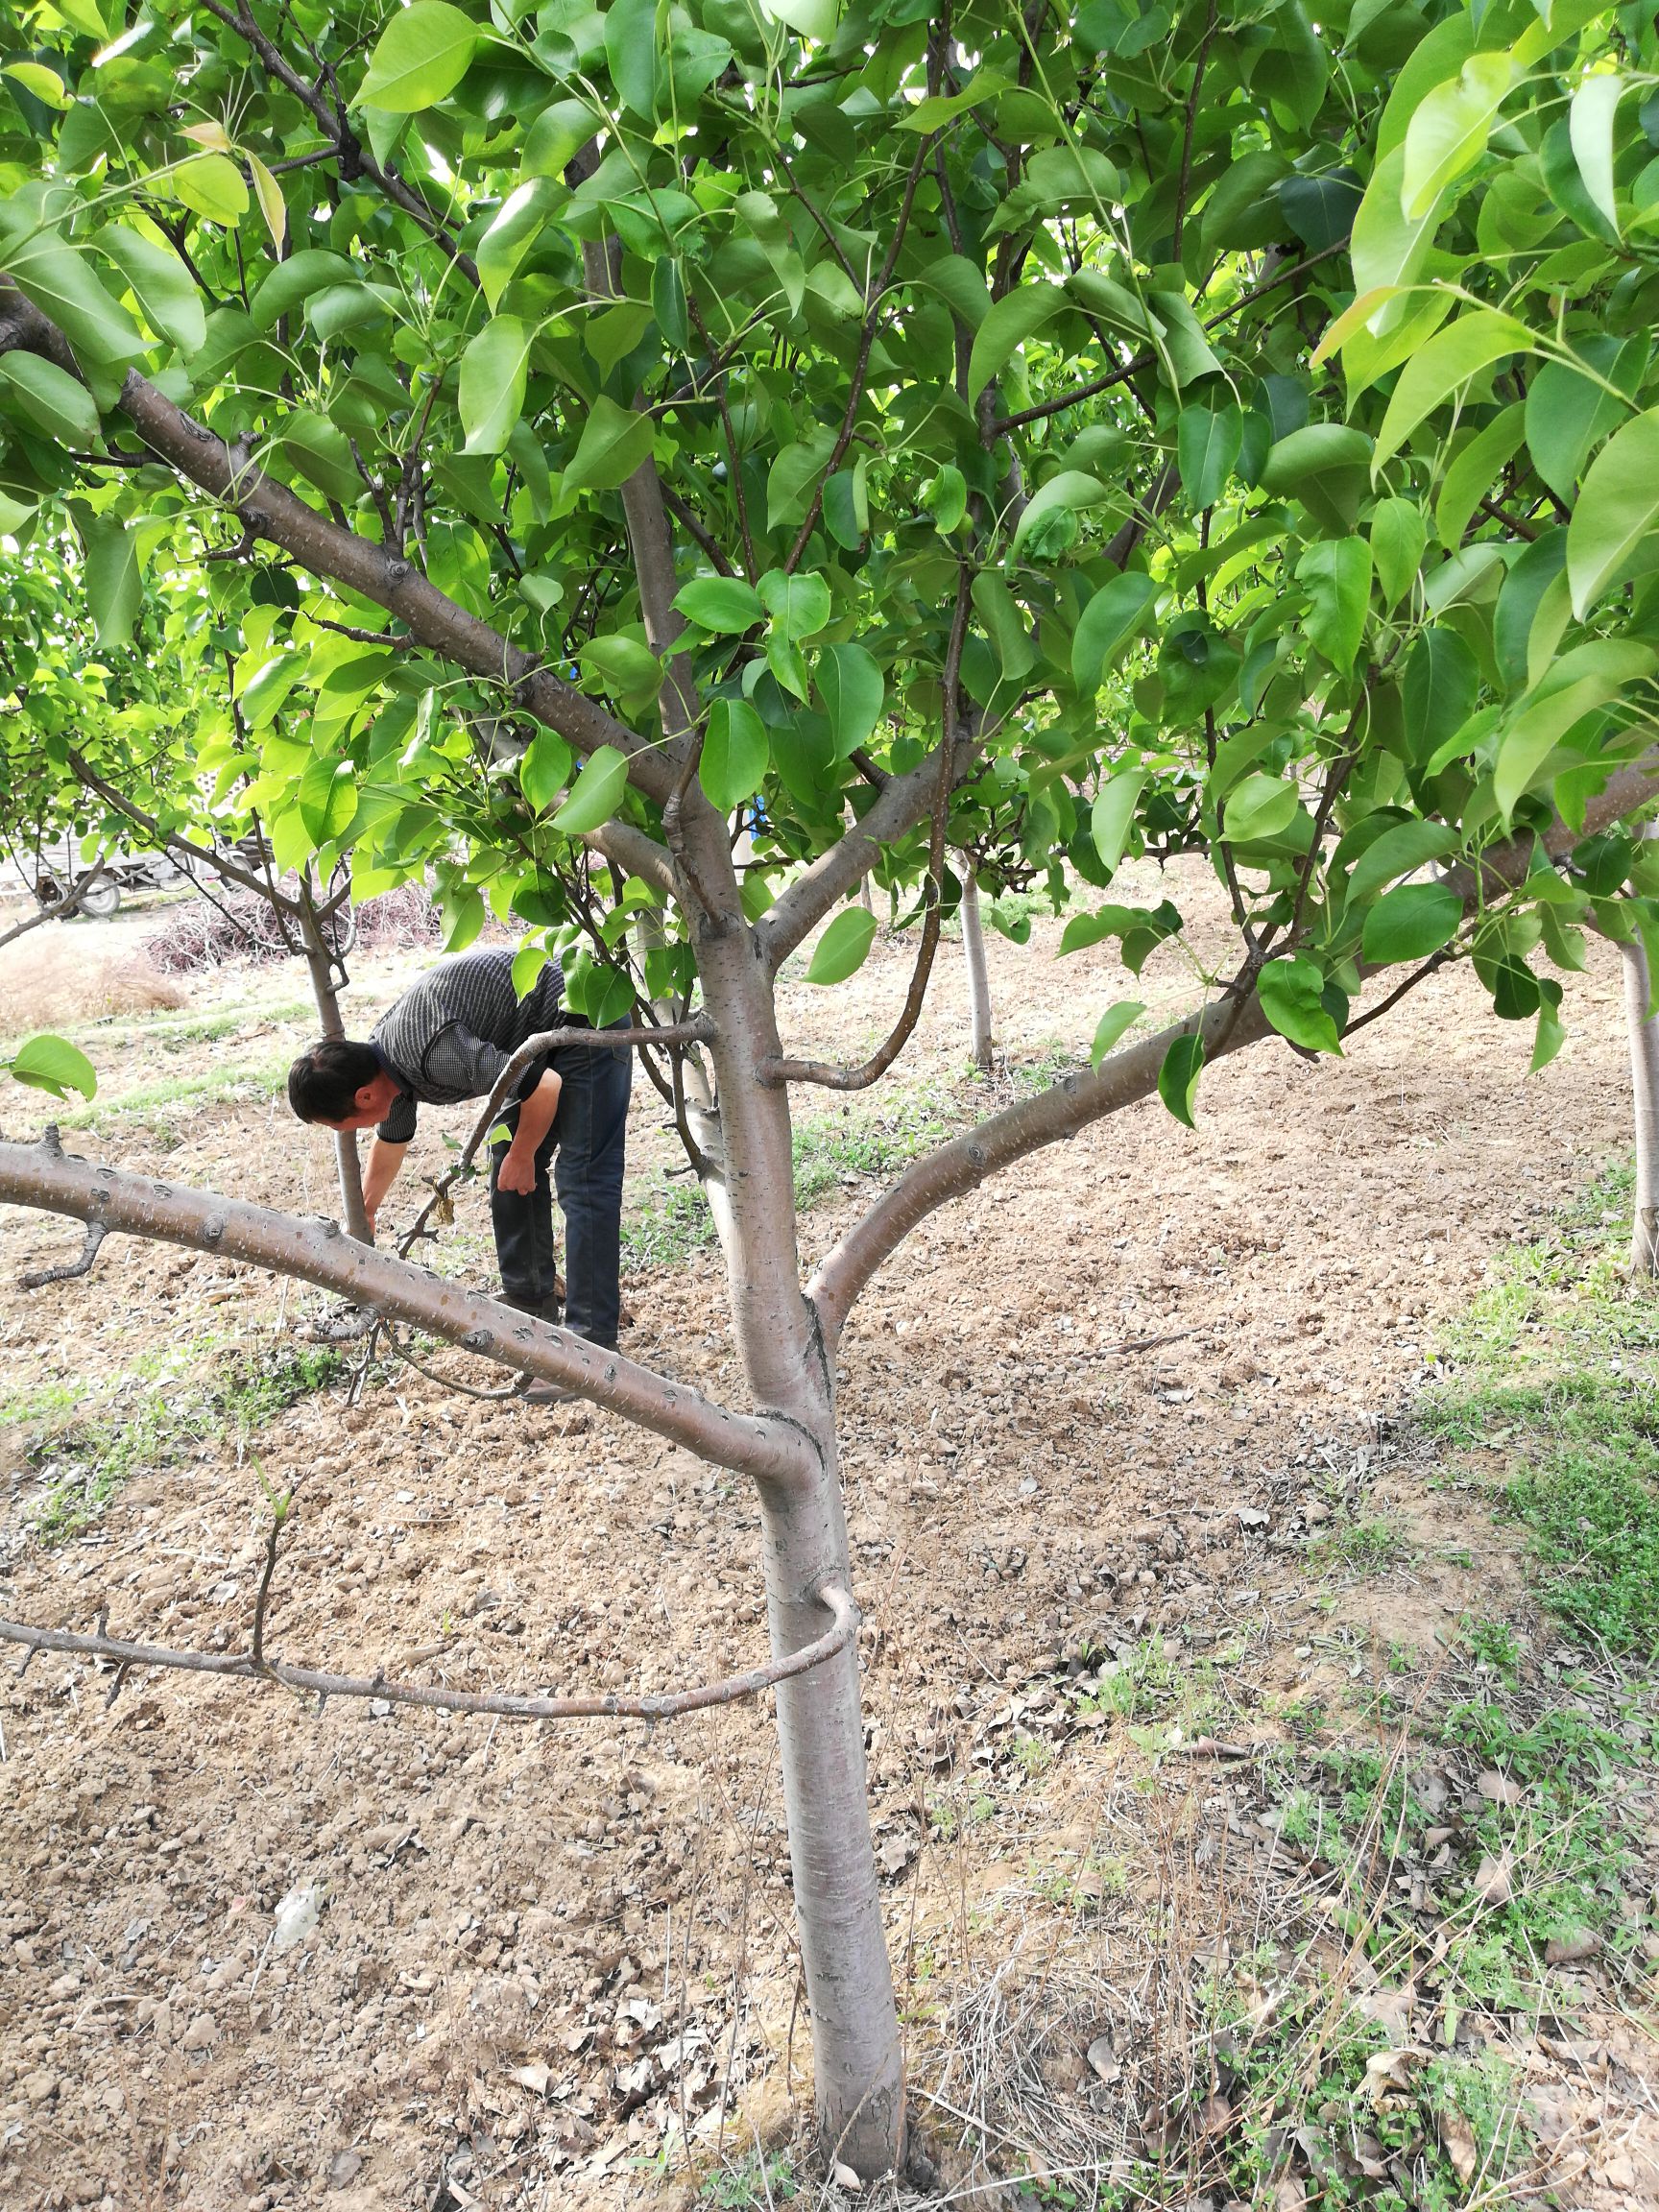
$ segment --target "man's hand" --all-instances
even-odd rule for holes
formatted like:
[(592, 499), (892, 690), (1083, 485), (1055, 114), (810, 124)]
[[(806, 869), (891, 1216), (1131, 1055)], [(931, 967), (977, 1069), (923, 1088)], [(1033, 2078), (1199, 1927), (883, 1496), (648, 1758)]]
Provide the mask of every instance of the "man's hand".
[(497, 1172), (497, 1186), (513, 1194), (531, 1195), (536, 1188), (535, 1151), (515, 1140), (501, 1160)]

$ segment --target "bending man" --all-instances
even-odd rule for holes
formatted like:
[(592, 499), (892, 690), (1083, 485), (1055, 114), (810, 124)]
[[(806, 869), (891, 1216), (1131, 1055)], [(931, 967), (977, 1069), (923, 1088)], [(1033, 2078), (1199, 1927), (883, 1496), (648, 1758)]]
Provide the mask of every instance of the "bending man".
[[(500, 1118), (511, 1136), (493, 1146), (492, 1220), (506, 1302), (544, 1319), (560, 1320), (551, 1199), (555, 1184), (566, 1226), (565, 1326), (596, 1345), (615, 1347), (619, 1319), (619, 1224), (632, 1055), (627, 1049), (571, 1047), (533, 1064)], [(513, 990), (511, 949), (469, 951), (444, 961), (388, 1008), (365, 1042), (326, 1039), (295, 1060), (287, 1081), (290, 1104), (301, 1120), (339, 1131), (375, 1130), (363, 1189), (371, 1228), (417, 1130), (417, 1104), (444, 1105), (488, 1096), (512, 1052), (531, 1036), (556, 1027), (588, 1028), (586, 1020), (561, 1011), (562, 973), (551, 961), (522, 1001)]]

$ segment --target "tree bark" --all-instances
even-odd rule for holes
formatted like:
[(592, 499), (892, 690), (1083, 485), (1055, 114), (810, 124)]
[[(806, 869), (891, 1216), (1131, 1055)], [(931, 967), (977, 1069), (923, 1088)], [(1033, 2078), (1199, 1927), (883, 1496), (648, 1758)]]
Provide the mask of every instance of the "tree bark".
[[(749, 929), (740, 926), (699, 942), (699, 974), (717, 1036), (709, 1048), (716, 1080), (723, 1185), (715, 1217), (722, 1226), (736, 1340), (757, 1407), (795, 1427), (810, 1451), (807, 1468), (785, 1482), (758, 1481), (771, 1647), (776, 1659), (793, 1653), (821, 1629), (820, 1585), (852, 1587), (835, 1437), (834, 1369), (800, 1285), (788, 1092), (762, 1084), (759, 1068), (781, 1049), (771, 982)], [(866, 2179), (898, 2168), (903, 2149), (903, 2082), (894, 1991), (882, 1923), (870, 1823), (859, 1676), (854, 1647), (779, 1688), (778, 1702), (781, 1776), (814, 2058), (815, 2102), (825, 2151)], [(732, 871), (723, 824), (702, 825), (695, 863), (710, 881)], [(698, 1141), (713, 1133), (704, 1116)]]
[(969, 868), (965, 873), (959, 909), (971, 1011), (971, 1051), (974, 1067), (982, 1073), (990, 1073), (993, 1062), (992, 1010), (976, 875)]
[[(1621, 948), (1632, 1073), (1635, 1159), (1635, 1193), (1630, 1264), (1633, 1274), (1659, 1277), (1659, 1014), (1650, 1014), (1653, 977), (1644, 943), (1639, 936)], [(1648, 838), (1659, 837), (1659, 824), (1649, 824), (1642, 833)]]
[(676, 1381), (404, 1261), (344, 1238), (332, 1220), (301, 1217), (103, 1166), (62, 1150), (53, 1130), (33, 1145), (0, 1140), (0, 1202), (66, 1214), (100, 1229), (208, 1251), (316, 1285), (513, 1370), (555, 1382), (719, 1466), (773, 1483), (805, 1479), (818, 1468), (817, 1449), (791, 1421), (733, 1412)]

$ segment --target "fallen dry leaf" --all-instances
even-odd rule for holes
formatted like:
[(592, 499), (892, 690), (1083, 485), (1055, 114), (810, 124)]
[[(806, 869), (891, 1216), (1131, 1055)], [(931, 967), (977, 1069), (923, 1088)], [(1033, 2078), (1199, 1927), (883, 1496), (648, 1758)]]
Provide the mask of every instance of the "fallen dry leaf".
[(1480, 1795), (1492, 1803), (1506, 1806), (1514, 1806), (1522, 1803), (1527, 1793), (1522, 1785), (1497, 1769), (1485, 1770), (1477, 1777), (1477, 1788)]
[(1454, 2108), (1444, 2108), (1437, 2115), (1438, 2129), (1442, 2145), (1459, 2179), (1466, 2183), (1474, 2177), (1479, 2162), (1479, 2154), (1473, 2131), (1465, 2118)]
[(1513, 1859), (1506, 1851), (1495, 1859), (1489, 1856), (1483, 1857), (1477, 1870), (1473, 1886), (1473, 1894), (1479, 1901), (1494, 1906), (1501, 1906), (1510, 1901), (1513, 1894)]
[(1600, 1937), (1589, 1929), (1577, 1929), (1561, 1937), (1550, 1939), (1546, 1944), (1545, 1957), (1547, 1964), (1575, 1963), (1593, 1956), (1600, 1949)]

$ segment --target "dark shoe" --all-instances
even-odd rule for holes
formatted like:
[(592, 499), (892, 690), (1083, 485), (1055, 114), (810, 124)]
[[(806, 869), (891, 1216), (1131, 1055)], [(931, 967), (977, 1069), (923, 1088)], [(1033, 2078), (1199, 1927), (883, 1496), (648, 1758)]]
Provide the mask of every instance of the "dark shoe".
[(577, 1402), (581, 1394), (571, 1388), (545, 1381), (528, 1382), (517, 1394), (521, 1402), (529, 1406), (541, 1407)]

